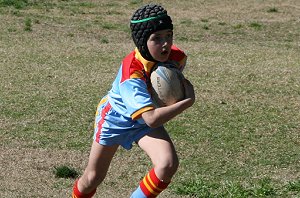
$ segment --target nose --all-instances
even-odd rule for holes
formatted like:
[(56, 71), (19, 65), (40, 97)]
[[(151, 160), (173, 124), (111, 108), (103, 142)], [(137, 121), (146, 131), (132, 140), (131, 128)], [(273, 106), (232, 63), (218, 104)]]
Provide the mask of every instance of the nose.
[(164, 38), (162, 38), (161, 41), (161, 45), (164, 47), (168, 45), (168, 39)]

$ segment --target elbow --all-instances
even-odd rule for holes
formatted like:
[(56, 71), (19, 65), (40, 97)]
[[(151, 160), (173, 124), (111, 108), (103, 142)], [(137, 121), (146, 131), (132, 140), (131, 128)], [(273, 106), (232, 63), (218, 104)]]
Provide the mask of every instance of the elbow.
[(163, 123), (162, 123), (160, 118), (156, 116), (155, 115), (154, 111), (150, 111), (143, 113), (142, 116), (146, 124), (151, 128), (155, 128), (159, 127), (163, 125)]
[(144, 122), (151, 128), (157, 128), (161, 126), (162, 124), (159, 122), (155, 120), (151, 120), (151, 119)]
[(151, 128), (157, 128), (161, 126), (162, 126), (162, 124), (158, 124), (155, 123), (151, 124), (146, 124)]

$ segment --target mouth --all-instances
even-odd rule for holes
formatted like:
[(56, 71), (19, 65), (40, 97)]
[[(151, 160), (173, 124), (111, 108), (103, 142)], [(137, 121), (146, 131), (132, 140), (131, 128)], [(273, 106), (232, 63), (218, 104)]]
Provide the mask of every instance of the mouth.
[(164, 55), (168, 55), (168, 51), (167, 50), (163, 50), (161, 53), (161, 55), (166, 56)]

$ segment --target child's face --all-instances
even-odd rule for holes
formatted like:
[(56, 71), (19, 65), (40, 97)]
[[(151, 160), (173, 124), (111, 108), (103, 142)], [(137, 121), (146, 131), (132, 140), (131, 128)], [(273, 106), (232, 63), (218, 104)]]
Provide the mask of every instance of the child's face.
[(171, 51), (171, 47), (173, 43), (173, 31), (169, 29), (165, 29), (167, 30), (162, 30), (155, 32), (152, 34), (150, 36), (147, 42), (147, 46), (150, 53), (154, 59), (160, 62), (164, 62), (167, 61)]

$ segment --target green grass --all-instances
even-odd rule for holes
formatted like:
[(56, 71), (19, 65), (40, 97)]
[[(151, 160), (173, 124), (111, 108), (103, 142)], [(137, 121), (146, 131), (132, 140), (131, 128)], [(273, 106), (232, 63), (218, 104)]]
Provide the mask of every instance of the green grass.
[(58, 178), (76, 178), (80, 175), (79, 174), (74, 168), (68, 166), (62, 165), (63, 166), (55, 167), (54, 171), (53, 171), (55, 176)]
[(28, 0), (1, 0), (0, 2), (0, 6), (12, 6), (17, 9), (21, 9), (27, 6), (28, 4)]
[(271, 13), (275, 13), (279, 12), (277, 8), (275, 7), (271, 7), (273, 8), (270, 8), (266, 11)]
[[(160, 1), (172, 16), (175, 29), (175, 43), (187, 52), (189, 59), (184, 75), (192, 81), (195, 87), (197, 100), (193, 107), (165, 125), (175, 143), (180, 160), (180, 167), (164, 197), (300, 197), (299, 171), (300, 89), (300, 70), (299, 45), (300, 31), (298, 1), (290, 1), (282, 4), (271, 1), (237, 1), (233, 4), (228, 1), (213, 0), (208, 2), (188, 1)], [(83, 171), (88, 157), (79, 154), (89, 152), (93, 128), (94, 113), (99, 100), (109, 89), (122, 59), (134, 47), (129, 31), (128, 22), (134, 10), (146, 1), (79, 1), (75, 0), (11, 1), (0, 1), (0, 111), (0, 125), (1, 147), (4, 151), (15, 150), (45, 151), (50, 156), (23, 160), (23, 153), (1, 156), (9, 159), (9, 171), (3, 171), (0, 176), (7, 183), (0, 183), (0, 191), (7, 195), (17, 195), (25, 193), (24, 197), (31, 197), (37, 194), (41, 197), (51, 193), (65, 198), (72, 187), (73, 180), (68, 177), (55, 177), (61, 164), (73, 164), (65, 168), (69, 173), (71, 169)], [(118, 192), (130, 193), (149, 168), (151, 162), (135, 146), (132, 151), (126, 152), (121, 149), (112, 164), (111, 171), (98, 193), (114, 193), (118, 198)], [(36, 165), (50, 174), (33, 179), (37, 172)], [(36, 187), (29, 190), (20, 188), (22, 183)], [(8, 177), (5, 172), (15, 173), (16, 177)], [(21, 177), (21, 169), (29, 176), (25, 178)], [(66, 157), (74, 153), (80, 153), (71, 158)]]
[(32, 31), (32, 20), (30, 18), (26, 18), (24, 23), (25, 25), (24, 30), (27, 31)]
[(241, 184), (229, 182), (221, 183), (223, 184), (215, 183), (210, 183), (201, 179), (199, 179), (184, 183), (178, 186), (174, 187), (177, 194), (182, 195), (191, 195), (195, 197), (233, 197), (237, 198), (252, 197), (272, 197), (276, 196), (278, 189), (273, 189), (270, 179), (264, 178), (256, 182), (258, 183), (251, 186), (246, 187)]
[(298, 192), (299, 194), (300, 190), (300, 181), (299, 180), (297, 181), (290, 181), (286, 187), (288, 191)]

